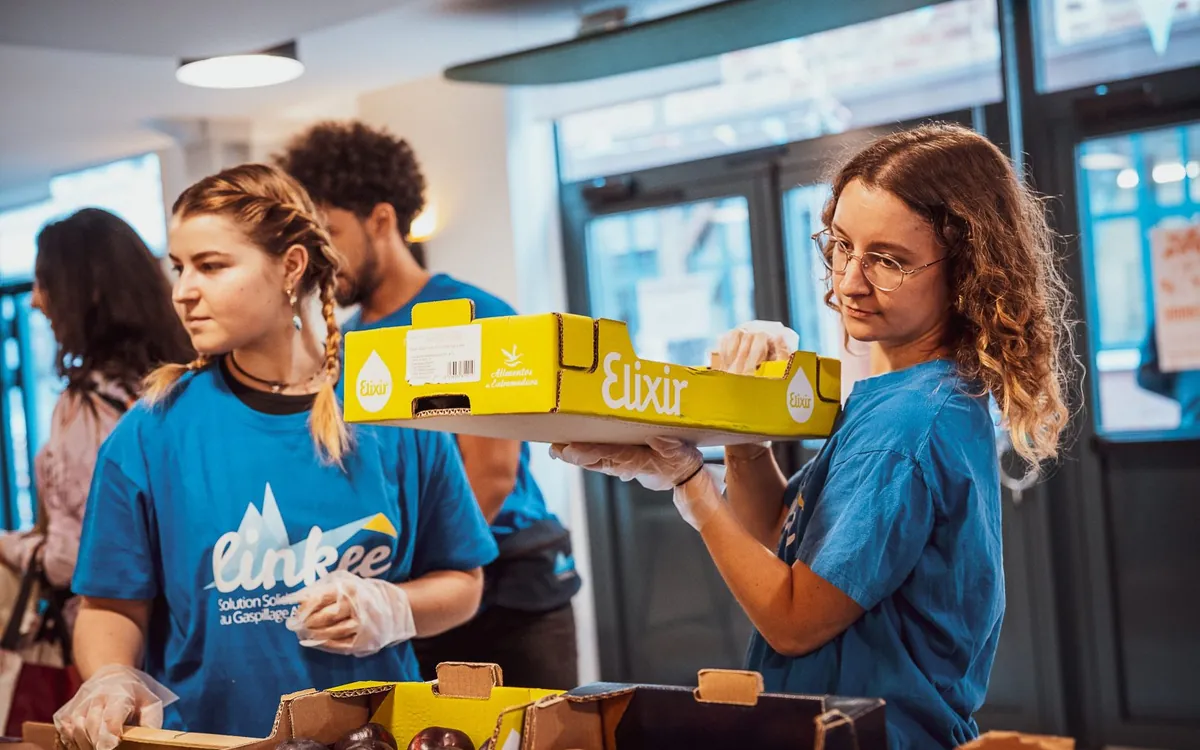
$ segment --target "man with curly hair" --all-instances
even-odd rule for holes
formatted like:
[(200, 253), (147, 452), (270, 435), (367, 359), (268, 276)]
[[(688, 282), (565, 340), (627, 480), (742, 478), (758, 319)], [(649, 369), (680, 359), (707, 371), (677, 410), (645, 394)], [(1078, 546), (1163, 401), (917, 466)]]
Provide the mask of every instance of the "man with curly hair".
[[(502, 667), (508, 684), (551, 689), (571, 689), (577, 682), (575, 623), (570, 601), (582, 584), (575, 570), (569, 534), (549, 510), (529, 468), (529, 445), (520, 442), (461, 435), (456, 437), (470, 483), (500, 548), (500, 559), (485, 569), (485, 589), (481, 608), (474, 620), (443, 635), (414, 643), (425, 679), (433, 679), (439, 661), (495, 662)], [(496, 317), (516, 314), (512, 307), (491, 294), (445, 274), (430, 274), (407, 239), (413, 221), (423, 208), (425, 182), (412, 148), (401, 138), (358, 122), (322, 122), (294, 139), (275, 160), (309, 191), (324, 215), (334, 244), (347, 262), (338, 277), (337, 302), (343, 306), (359, 305), (359, 310), (346, 324), (347, 331), (410, 325), (413, 305), (423, 302), (466, 298), (473, 300), (477, 317)]]

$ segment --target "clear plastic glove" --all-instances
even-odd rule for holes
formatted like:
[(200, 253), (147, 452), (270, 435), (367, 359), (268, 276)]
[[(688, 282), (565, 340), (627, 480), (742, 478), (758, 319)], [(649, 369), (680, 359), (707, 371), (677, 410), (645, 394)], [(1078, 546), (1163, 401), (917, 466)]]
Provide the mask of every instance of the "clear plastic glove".
[(737, 374), (752, 375), (763, 362), (787, 360), (798, 346), (798, 334), (780, 323), (771, 321), (752, 321), (741, 325), (725, 334), (719, 339), (716, 350), (712, 355), (711, 368)]
[[(711, 355), (711, 369), (752, 376), (763, 362), (787, 360), (798, 346), (799, 336), (795, 331), (778, 322), (756, 320), (745, 323), (726, 333), (718, 340), (717, 348)], [(753, 443), (726, 447), (726, 460), (745, 460), (761, 457), (769, 448), (770, 443)]]
[(301, 590), (281, 599), (280, 604), (300, 604), (286, 623), (287, 628), (298, 635), (300, 645), (328, 652), (363, 657), (374, 654), (385, 648), (414, 638), (417, 633), (408, 594), (398, 586), (385, 580), (363, 578), (339, 569)]
[(702, 455), (696, 447), (673, 438), (651, 437), (648, 446), (576, 443), (551, 445), (551, 457), (591, 470), (617, 477), (624, 481), (636, 480), (649, 490), (669, 490), (693, 476), (703, 465)]
[(126, 666), (110, 665), (101, 668), (81, 686), (73, 698), (54, 714), (53, 721), (59, 736), (66, 746), (75, 750), (113, 750), (118, 744), (123, 727), (127, 724), (161, 729), (163, 722), (163, 708), (177, 700), (177, 696), (145, 673)]

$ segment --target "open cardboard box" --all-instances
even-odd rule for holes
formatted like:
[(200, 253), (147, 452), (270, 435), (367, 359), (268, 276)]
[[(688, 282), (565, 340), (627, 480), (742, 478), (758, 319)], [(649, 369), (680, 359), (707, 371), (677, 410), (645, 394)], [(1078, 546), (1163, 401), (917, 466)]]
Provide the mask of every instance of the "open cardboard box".
[(751, 376), (638, 359), (624, 322), (558, 313), (489, 318), (476, 321), (471, 300), (452, 300), (415, 305), (412, 326), (347, 333), (345, 420), (545, 443), (580, 441), (641, 445), (651, 436), (674, 436), (702, 446), (829, 436), (840, 407), (840, 361), (798, 351), (787, 361), (765, 363)]
[(1062, 737), (1039, 735), (1030, 735), (1007, 731), (992, 731), (984, 734), (975, 740), (960, 747), (959, 750), (1074, 750), (1075, 745), (1074, 739)]
[[(196, 750), (270, 750), (284, 740), (305, 737), (330, 745), (350, 730), (374, 720), (392, 732), (402, 750), (418, 732), (433, 725), (454, 728), (466, 733), (478, 747), (491, 739), (496, 750), (514, 750), (521, 745), (527, 706), (558, 691), (503, 686), (500, 668), (492, 664), (442, 663), (438, 668), (438, 680), (428, 683), (360, 682), (324, 691), (307, 690), (282, 697), (270, 737), (262, 739), (129, 727), (124, 730), (118, 750), (162, 750), (169, 748)], [(24, 727), (24, 740), (47, 750), (61, 750), (53, 725), (30, 723)]]
[(541, 700), (527, 711), (524, 750), (742, 750), (887, 750), (883, 700), (873, 699), (764, 694), (762, 678), (758, 673), (720, 670), (701, 670), (696, 690), (663, 686), (596, 683)]

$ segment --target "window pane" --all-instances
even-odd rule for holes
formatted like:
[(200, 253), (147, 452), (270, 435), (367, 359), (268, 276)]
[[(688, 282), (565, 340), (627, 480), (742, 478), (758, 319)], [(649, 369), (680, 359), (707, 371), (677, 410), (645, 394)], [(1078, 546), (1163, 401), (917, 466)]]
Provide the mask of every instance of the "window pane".
[(752, 267), (750, 258), (749, 213), (745, 197), (733, 197), (604, 216), (590, 221), (586, 229), (586, 251), (592, 315), (627, 321), (636, 353), (644, 358), (696, 366), (708, 366), (708, 350), (719, 336), (737, 324), (754, 318)]
[(47, 222), (67, 215), (83, 207), (96, 207), (108, 210), (124, 219), (140, 234), (153, 252), (160, 255), (166, 251), (166, 221), (159, 160), (157, 154), (148, 154), (55, 177), (50, 180), (51, 199), (36, 204), (0, 212), (0, 278), (30, 279), (33, 273), (37, 235)]
[(685, 90), (568, 115), (559, 121), (558, 131), (562, 180), (572, 181), (790, 142), (891, 121), (904, 120), (1000, 100), (999, 44), (995, 0), (954, 0), (860, 24), (662, 69), (664, 74), (699, 83)]
[(1137, 218), (1122, 218), (1094, 223), (1093, 253), (1097, 279), (1097, 295), (1105, 302), (1099, 309), (1101, 346), (1105, 348), (1137, 346), (1145, 334), (1147, 323), (1147, 311), (1141, 226)]
[(1039, 89), (1053, 91), (1126, 78), (1193, 65), (1200, 61), (1200, 0), (1180, 0), (1173, 3), (1160, 0), (1037, 0), (1039, 67)]
[(1168, 324), (1168, 352), (1159, 350), (1163, 327), (1157, 320), (1156, 309), (1200, 308), (1200, 242), (1197, 247), (1195, 265), (1155, 274), (1155, 263), (1163, 263), (1163, 256), (1154, 257), (1153, 232), (1160, 228), (1200, 226), (1200, 175), (1193, 166), (1200, 137), (1200, 123), (1087, 141), (1078, 148), (1082, 225), (1088, 281), (1087, 295), (1088, 325), (1083, 329), (1091, 335), (1094, 358), (1090, 369), (1096, 386), (1098, 430), (1108, 432), (1180, 429), (1200, 435), (1200, 366), (1176, 366), (1179, 347), (1170, 342), (1200, 337), (1200, 325), (1194, 334)]
[(789, 299), (792, 327), (800, 335), (800, 348), (842, 360), (842, 396), (847, 397), (855, 382), (869, 374), (868, 345), (851, 341), (847, 349), (845, 334), (838, 315), (824, 303), (828, 287), (828, 273), (811, 238), (812, 234), (822, 229), (821, 214), (824, 203), (830, 196), (830, 186), (823, 184), (795, 186), (784, 194), (784, 216)]

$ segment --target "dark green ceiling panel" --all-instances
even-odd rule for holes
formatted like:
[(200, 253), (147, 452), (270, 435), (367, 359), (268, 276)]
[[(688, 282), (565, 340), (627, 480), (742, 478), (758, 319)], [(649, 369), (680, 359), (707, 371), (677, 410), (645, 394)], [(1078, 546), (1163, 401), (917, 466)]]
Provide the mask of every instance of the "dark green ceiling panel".
[(450, 67), (444, 74), (446, 78), (459, 81), (511, 85), (538, 85), (576, 82), (694, 60), (838, 28), (931, 5), (944, 0), (794, 0), (731, 0), (689, 11), (551, 45)]

